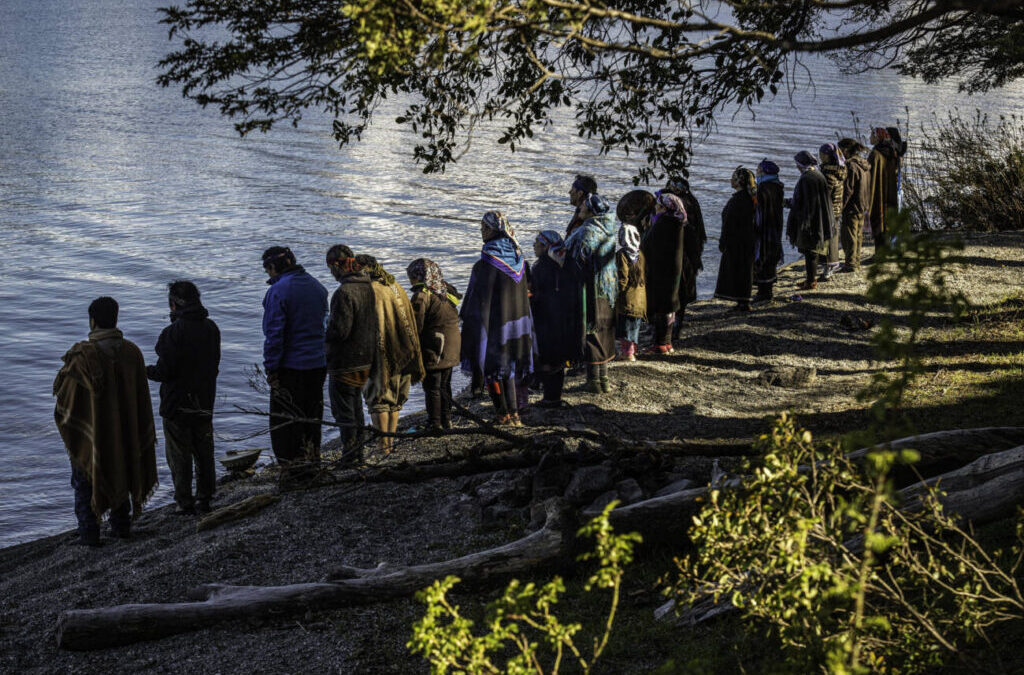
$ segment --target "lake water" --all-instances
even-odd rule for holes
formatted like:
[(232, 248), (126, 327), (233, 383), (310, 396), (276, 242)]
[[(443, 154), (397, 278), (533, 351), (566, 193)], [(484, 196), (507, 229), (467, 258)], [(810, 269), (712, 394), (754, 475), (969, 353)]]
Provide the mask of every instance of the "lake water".
[[(155, 85), (156, 63), (170, 47), (156, 10), (167, 0), (9, 0), (0, 23), (0, 231), (5, 251), (0, 257), (0, 448), (0, 547), (74, 527), (68, 460), (53, 422), (52, 380), (68, 347), (88, 334), (86, 307), (98, 295), (113, 295), (121, 305), (119, 327), (154, 361), (153, 345), (166, 322), (166, 282), (182, 276), (194, 280), (222, 331), (223, 351), (216, 423), (219, 455), (229, 448), (268, 446), (266, 436), (234, 441), (264, 429), (265, 420), (233, 413), (233, 405), (264, 406), (264, 398), (248, 386), (246, 370), (261, 360), (261, 299), (266, 288), (259, 255), (270, 244), (286, 244), (330, 290), (335, 286), (322, 262), (325, 249), (339, 241), (375, 255), (403, 282), (407, 262), (422, 255), (439, 262), (448, 279), (463, 290), (479, 249), (478, 218), (490, 208), (506, 211), (526, 242), (539, 229), (563, 230), (571, 212), (566, 195), (573, 173), (592, 172), (611, 202), (630, 187), (636, 159), (598, 155), (597, 145), (578, 138), (566, 112), (557, 126), (514, 154), (480, 136), (465, 158), (442, 175), (425, 176), (410, 158), (415, 136), (393, 125), (387, 112), (359, 144), (340, 151), (329, 135), (329, 124), (310, 115), (299, 129), (284, 126), (269, 134), (240, 139), (229, 122)], [(721, 118), (719, 130), (700, 147), (692, 169), (692, 183), (704, 209), (711, 237), (716, 236), (732, 170), (770, 156), (784, 166), (783, 179), (790, 187), (797, 176), (789, 159), (797, 149), (813, 149), (852, 127), (852, 110), (868, 125), (890, 123), (909, 106), (918, 120), (954, 105), (1019, 109), (1024, 92), (1020, 86), (986, 99), (963, 99), (952, 85), (929, 87), (887, 72), (843, 78), (827, 61), (814, 63), (814, 87), (757, 108), (756, 120), (747, 112)], [(700, 283), (701, 296), (712, 293), (718, 249), (710, 242)], [(170, 501), (170, 479), (159, 442), (160, 486), (153, 504)], [(420, 409), (422, 396), (416, 388), (406, 410)]]

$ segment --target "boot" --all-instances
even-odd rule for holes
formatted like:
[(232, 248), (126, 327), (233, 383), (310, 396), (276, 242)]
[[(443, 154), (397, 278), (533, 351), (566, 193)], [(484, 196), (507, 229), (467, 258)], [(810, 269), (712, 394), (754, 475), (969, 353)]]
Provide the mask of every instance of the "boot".
[[(388, 431), (389, 423), (388, 417), (390, 413), (384, 412), (375, 412), (371, 414), (371, 420), (373, 427), (379, 431)], [(390, 452), (389, 438), (382, 436), (378, 438), (378, 446), (386, 456)]]
[[(399, 411), (391, 411), (387, 413), (388, 419), (388, 431), (391, 433), (396, 433), (397, 431), (398, 424), (400, 413)], [(389, 451), (394, 449), (394, 437), (388, 438)]]

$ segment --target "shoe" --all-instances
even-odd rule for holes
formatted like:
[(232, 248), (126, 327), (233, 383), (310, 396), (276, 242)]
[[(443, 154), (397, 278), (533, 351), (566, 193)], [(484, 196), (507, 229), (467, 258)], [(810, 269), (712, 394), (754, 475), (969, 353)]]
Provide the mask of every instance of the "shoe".
[(751, 308), (749, 304), (745, 303), (740, 303), (735, 306), (728, 311), (745, 312), (750, 312)]
[(498, 417), (495, 422), (495, 426), (512, 426), (512, 419), (510, 415), (504, 415)]
[(195, 513), (201, 516), (208, 514), (212, 512), (212, 508), (208, 502), (197, 502), (195, 506)]
[(652, 345), (642, 352), (643, 355), (652, 356), (658, 356), (667, 355), (673, 353), (674, 349), (670, 343), (665, 345)]
[(817, 287), (817, 282), (809, 282), (805, 281), (798, 284), (797, 288), (800, 290), (815, 290)]
[(761, 295), (759, 294), (754, 297), (751, 302), (752, 305), (757, 305), (769, 303), (773, 300), (773, 296)]
[(585, 386), (585, 390), (590, 393), (600, 394), (602, 392), (599, 381), (595, 379), (596, 380), (587, 380)]
[(194, 516), (196, 513), (195, 506), (188, 506), (176, 505), (173, 514), (177, 516)]
[(84, 533), (80, 532), (78, 539), (75, 540), (74, 545), (80, 546), (84, 546), (92, 548), (97, 548), (103, 546), (100, 540), (99, 531), (95, 532), (90, 532)]
[(510, 419), (509, 424), (514, 427), (523, 427), (524, 425), (518, 413), (510, 415)]
[(833, 271), (829, 270), (820, 275), (817, 280), (820, 282), (827, 282), (832, 280), (833, 276)]
[(609, 381), (603, 378), (599, 382), (602, 393), (608, 393), (611, 391), (611, 387)]
[(843, 273), (853, 273), (858, 271), (858, 268), (848, 263), (843, 263), (839, 268), (838, 272)]

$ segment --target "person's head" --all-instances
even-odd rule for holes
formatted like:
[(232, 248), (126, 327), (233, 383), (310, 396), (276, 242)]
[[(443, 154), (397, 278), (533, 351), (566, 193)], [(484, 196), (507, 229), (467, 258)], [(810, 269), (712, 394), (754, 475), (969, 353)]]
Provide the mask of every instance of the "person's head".
[(780, 171), (780, 167), (775, 163), (765, 157), (757, 166), (755, 172), (757, 178), (760, 178), (766, 175), (778, 175)]
[(751, 191), (756, 189), (756, 182), (754, 173), (745, 167), (739, 166), (733, 172), (731, 178), (731, 185), (734, 190), (744, 190)]
[(395, 283), (394, 277), (388, 272), (383, 267), (374, 256), (367, 254), (357, 254), (355, 257), (355, 263), (359, 266), (360, 270), (365, 271), (371, 279), (386, 285), (391, 285)]
[(570, 202), (573, 206), (579, 207), (584, 195), (597, 193), (598, 189), (596, 181), (592, 176), (586, 175), (576, 175), (569, 192)]
[(829, 164), (833, 164), (841, 166), (845, 165), (845, 160), (842, 154), (836, 145), (831, 143), (827, 143), (820, 146), (819, 151), (819, 159), (822, 165)]
[(440, 269), (434, 262), (429, 259), (423, 258), (417, 258), (410, 263), (406, 269), (407, 275), (411, 284), (424, 284), (432, 274), (442, 279)]
[[(652, 193), (646, 190), (632, 190), (621, 197), (616, 206), (616, 215), (619, 221), (638, 227), (644, 227), (650, 216), (655, 211), (656, 198)], [(666, 189), (665, 192), (672, 192)]]
[(543, 257), (549, 250), (557, 250), (564, 247), (564, 241), (561, 235), (557, 232), (553, 230), (545, 230), (538, 233), (534, 242), (534, 249), (535, 255), (539, 258)]
[(843, 138), (838, 143), (838, 147), (845, 159), (851, 159), (866, 149), (860, 142), (855, 139), (849, 138)]
[(581, 220), (585, 220), (592, 217), (604, 215), (610, 210), (610, 206), (606, 200), (600, 195), (595, 193), (584, 195), (578, 207)]
[(328, 249), (326, 256), (326, 263), (330, 271), (335, 278), (339, 280), (349, 274), (359, 271), (360, 267), (355, 259), (355, 255), (351, 248), (342, 244), (337, 244)]
[(667, 181), (666, 185), (662, 192), (682, 196), (690, 191), (690, 186), (687, 178), (683, 176), (670, 176)]
[(506, 216), (501, 211), (488, 211), (483, 216), (481, 222), (481, 238), (485, 242), (504, 237), (511, 237), (513, 232), (512, 227)]
[(818, 164), (818, 159), (809, 152), (805, 150), (802, 150), (796, 154), (793, 159), (801, 173), (806, 171)]
[(88, 314), (90, 321), (90, 328), (111, 329), (116, 328), (119, 308), (118, 303), (112, 298), (105, 295), (94, 300), (88, 307)]
[(673, 217), (685, 222), (687, 219), (684, 202), (677, 195), (660, 191), (655, 194), (656, 203), (655, 208), (655, 212), (652, 217), (652, 224), (657, 216), (667, 213)]
[(273, 246), (263, 252), (262, 259), (264, 269), (270, 278), (274, 278), (280, 275), (283, 271), (296, 264), (296, 259), (290, 248), (278, 246)]
[(872, 130), (869, 141), (873, 145), (875, 145), (889, 139), (889, 133), (884, 127), (877, 127)]
[(188, 305), (200, 302), (200, 293), (195, 284), (187, 280), (177, 280), (168, 283), (168, 302), (172, 310), (179, 309)]

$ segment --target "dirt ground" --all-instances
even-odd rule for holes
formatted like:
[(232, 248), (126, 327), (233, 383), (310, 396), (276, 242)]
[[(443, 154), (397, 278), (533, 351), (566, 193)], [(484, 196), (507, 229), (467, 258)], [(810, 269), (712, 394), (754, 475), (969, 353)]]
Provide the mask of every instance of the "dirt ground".
[[(522, 482), (525, 471), (506, 471), (495, 475), (439, 479), (411, 484), (355, 482), (284, 493), (280, 501), (259, 514), (197, 535), (194, 519), (172, 515), (170, 507), (148, 511), (138, 521), (131, 542), (106, 539), (99, 550), (76, 546), (71, 532), (0, 550), (0, 671), (14, 673), (70, 672), (243, 673), (286, 672), (393, 673), (427, 672), (426, 662), (408, 654), (405, 644), (422, 609), (413, 599), (284, 618), (258, 617), (247, 622), (120, 648), (73, 653), (57, 648), (55, 629), (60, 611), (128, 603), (184, 601), (188, 589), (209, 582), (272, 585), (322, 579), (327, 570), (340, 564), (370, 568), (383, 561), (398, 565), (442, 560), (515, 539), (527, 528), (529, 497), (504, 488)], [(864, 274), (841, 274), (815, 291), (796, 294), (803, 264), (785, 269), (776, 288), (777, 301), (748, 313), (733, 312), (729, 304), (707, 300), (691, 306), (675, 354), (609, 366), (613, 392), (601, 396), (584, 393), (582, 378), (569, 379), (565, 398), (573, 407), (556, 411), (530, 408), (518, 436), (561, 435), (576, 448), (571, 432), (586, 429), (633, 440), (680, 439), (707, 450), (653, 468), (648, 476), (635, 476), (645, 495), (680, 477), (706, 484), (715, 456), (726, 469), (776, 413), (791, 409), (816, 436), (836, 435), (863, 426), (868, 417), (856, 394), (883, 364), (874, 361), (870, 339), (882, 309), (865, 301)], [(1024, 279), (1024, 234), (969, 235), (955, 283), (975, 304), (991, 303), (1021, 290)], [(494, 442), (480, 436), (403, 441), (388, 459), (372, 452), (367, 459), (370, 466), (455, 457)], [(278, 492), (273, 469), (221, 486), (215, 508), (261, 493)], [(805, 377), (813, 367), (814, 376), (791, 387), (768, 383), (780, 373)], [(638, 659), (631, 667), (614, 666), (606, 672), (643, 672), (658, 664)], [(937, 354), (972, 348), (941, 341), (929, 347)], [(470, 408), (483, 416), (488, 407), (476, 400)], [(405, 424), (421, 424), (421, 416), (409, 416)]]

